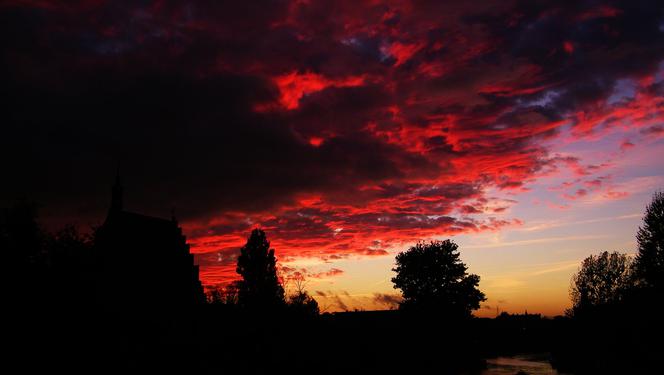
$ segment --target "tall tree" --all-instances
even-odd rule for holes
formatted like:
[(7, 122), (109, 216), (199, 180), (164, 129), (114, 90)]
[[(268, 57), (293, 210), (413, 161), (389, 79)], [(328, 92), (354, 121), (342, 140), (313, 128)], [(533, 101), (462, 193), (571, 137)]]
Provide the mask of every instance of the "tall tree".
[(252, 308), (264, 308), (268, 309), (282, 307), (285, 303), (284, 290), (278, 277), (276, 265), (277, 260), (275, 256), (274, 249), (270, 249), (270, 245), (263, 230), (259, 229), (254, 229), (248, 239), (246, 244), (241, 248), (241, 253), (238, 258), (236, 271), (243, 277), (239, 285), (238, 301), (241, 306)]
[(424, 243), (419, 243), (412, 247), (408, 251), (399, 253), (396, 258), (396, 267), (392, 270), (398, 274), (392, 279), (395, 288), (401, 289), (403, 298), (400, 308), (405, 309), (412, 309), (422, 311), (430, 311), (456, 317), (469, 317), (472, 310), (478, 309), (482, 301), (486, 300), (485, 296), (478, 288), (480, 278), (476, 274), (467, 274), (467, 266), (459, 259), (458, 246), (449, 240)]
[(643, 224), (639, 229), (637, 234), (638, 252), (635, 261), (635, 275), (640, 285), (661, 290), (664, 286), (664, 192), (656, 192), (651, 202), (647, 207), (645, 215), (643, 218)]
[(600, 307), (614, 305), (624, 300), (632, 285), (631, 271), (632, 267), (630, 259), (627, 255), (616, 252), (610, 253), (605, 251), (597, 255), (591, 255), (583, 261), (578, 272), (573, 276), (570, 291), (573, 307), (568, 313), (572, 315), (588, 312)]

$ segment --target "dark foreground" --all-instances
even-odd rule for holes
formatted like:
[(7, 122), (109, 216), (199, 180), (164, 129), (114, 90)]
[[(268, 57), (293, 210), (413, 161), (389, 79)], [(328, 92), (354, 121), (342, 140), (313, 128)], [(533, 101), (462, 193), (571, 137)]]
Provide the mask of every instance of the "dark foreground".
[(169, 316), (126, 319), (82, 310), (64, 315), (52, 311), (23, 314), (7, 327), (9, 348), (5, 351), (8, 360), (2, 366), (18, 365), (22, 372), (64, 370), (68, 372), (144, 372), (151, 373), (176, 371), (195, 374), (276, 373), (306, 373), (329, 374), (362, 373), (391, 373), (484, 374), (496, 362), (486, 358), (509, 357), (519, 353), (547, 353), (553, 367), (564, 373), (648, 373), (661, 353), (658, 346), (638, 340), (622, 343), (615, 339), (624, 339), (617, 328), (608, 331), (603, 343), (598, 344), (593, 339), (580, 336), (585, 330), (567, 318), (545, 319), (537, 315), (504, 315), (494, 319), (478, 319), (452, 322), (430, 318), (406, 316), (397, 311), (353, 312), (308, 317), (279, 314), (248, 314), (221, 306), (206, 306), (193, 313), (174, 313)]

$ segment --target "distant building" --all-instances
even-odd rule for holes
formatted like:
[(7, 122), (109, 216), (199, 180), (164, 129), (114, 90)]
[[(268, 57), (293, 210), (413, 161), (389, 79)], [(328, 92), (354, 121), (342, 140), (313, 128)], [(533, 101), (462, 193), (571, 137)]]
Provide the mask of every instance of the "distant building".
[(112, 203), (106, 219), (97, 232), (96, 245), (96, 252), (99, 262), (98, 298), (102, 306), (109, 310), (123, 314), (134, 315), (138, 313), (156, 311), (164, 312), (184, 310), (204, 302), (205, 298), (199, 276), (199, 272), (182, 231), (175, 219), (162, 219), (125, 211), (123, 207), (123, 192), (118, 174), (112, 193)]

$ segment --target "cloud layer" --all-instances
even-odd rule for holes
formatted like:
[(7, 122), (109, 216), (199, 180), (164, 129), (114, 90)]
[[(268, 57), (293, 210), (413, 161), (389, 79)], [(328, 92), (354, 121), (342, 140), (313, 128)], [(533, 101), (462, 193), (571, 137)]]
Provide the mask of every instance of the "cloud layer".
[[(640, 137), (662, 137), (663, 108), (664, 9), (658, 1), (484, 2), (481, 7), (466, 2), (404, 1), (346, 1), (155, 2), (90, 1), (67, 2), (9, 1), (0, 6), (3, 69), (0, 75), (4, 120), (0, 147), (8, 178), (0, 187), (4, 200), (26, 194), (44, 205), (56, 222), (78, 217), (101, 220), (115, 168), (120, 163), (130, 209), (165, 216), (174, 206), (199, 256), (205, 282), (216, 283), (231, 278), (235, 252), (253, 226), (264, 227), (283, 261), (306, 256), (324, 261), (386, 255), (389, 250), (417, 239), (475, 231), (490, 231), (522, 223), (506, 214), (518, 195), (532, 182), (567, 167), (580, 178), (558, 192), (569, 201), (580, 198), (610, 182), (600, 165), (588, 165), (573, 155), (556, 155), (549, 145), (574, 139), (597, 139), (616, 129), (640, 129)], [(625, 139), (618, 147), (624, 151), (639, 147), (640, 139)], [(295, 270), (303, 274), (334, 277), (315, 271)], [(620, 198), (620, 191), (606, 191), (607, 198)]]

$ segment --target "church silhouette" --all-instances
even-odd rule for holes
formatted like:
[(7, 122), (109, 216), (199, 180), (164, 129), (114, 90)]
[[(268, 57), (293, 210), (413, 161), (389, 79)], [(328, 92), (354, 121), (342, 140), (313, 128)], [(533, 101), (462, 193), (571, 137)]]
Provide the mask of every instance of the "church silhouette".
[(99, 303), (105, 310), (113, 312), (119, 316), (135, 316), (147, 313), (186, 310), (205, 302), (205, 297), (199, 277), (199, 269), (194, 260), (182, 231), (174, 217), (170, 219), (163, 219), (126, 211), (123, 206), (123, 189), (118, 172), (112, 191), (111, 206), (105, 221), (96, 233), (96, 252), (99, 268), (97, 284)]

